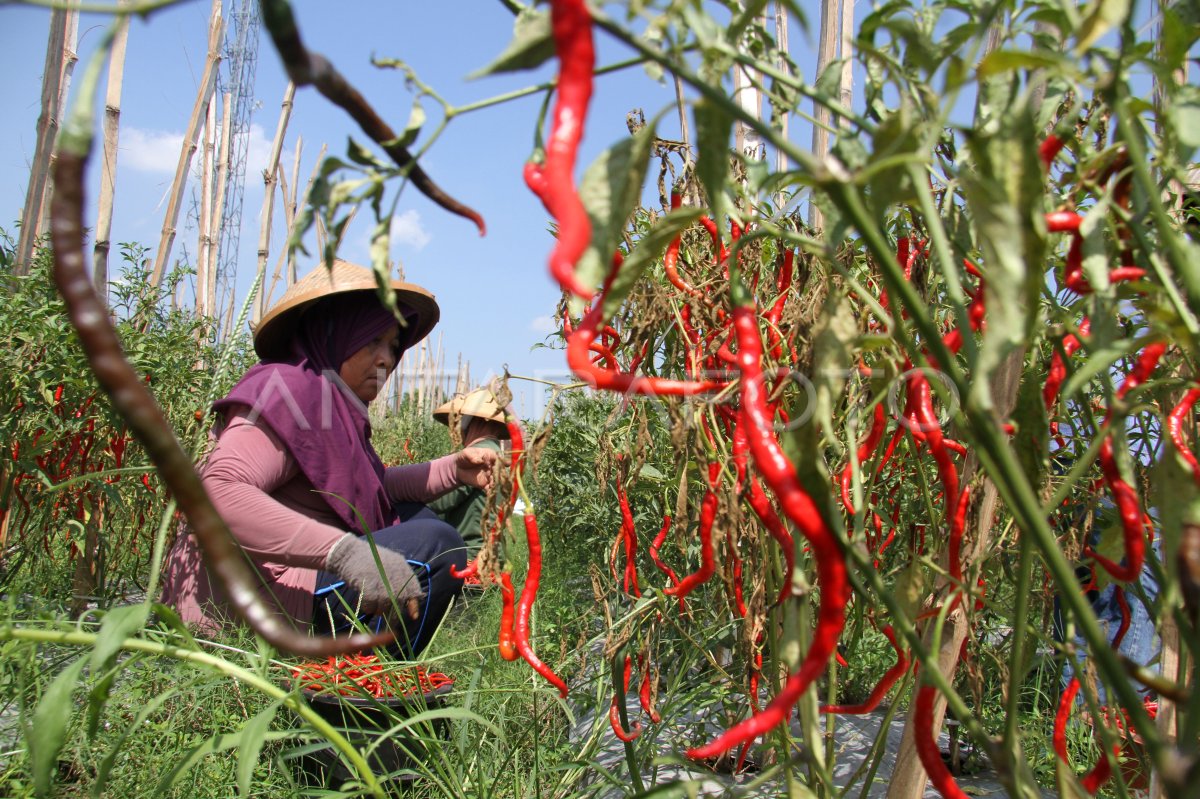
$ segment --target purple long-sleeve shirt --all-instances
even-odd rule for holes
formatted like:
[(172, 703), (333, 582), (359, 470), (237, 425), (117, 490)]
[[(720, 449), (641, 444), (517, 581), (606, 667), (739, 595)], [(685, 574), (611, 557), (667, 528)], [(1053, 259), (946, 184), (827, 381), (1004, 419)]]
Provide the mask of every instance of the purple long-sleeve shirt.
[[(204, 486), (218, 511), (263, 578), (260, 592), (265, 600), (304, 630), (311, 621), (316, 576), (334, 543), (348, 532), (325, 498), (314, 489), (279, 439), (267, 427), (251, 422), (243, 414), (233, 414), (217, 434), (216, 443), (201, 470)], [(224, 592), (210, 582), (196, 538), (185, 529), (177, 538), (164, 564), (162, 600), (178, 611), (184, 621), (210, 633), (232, 617)], [(385, 469), (384, 488), (392, 502), (412, 501), (427, 502), (458, 486), (454, 454), (428, 462)]]

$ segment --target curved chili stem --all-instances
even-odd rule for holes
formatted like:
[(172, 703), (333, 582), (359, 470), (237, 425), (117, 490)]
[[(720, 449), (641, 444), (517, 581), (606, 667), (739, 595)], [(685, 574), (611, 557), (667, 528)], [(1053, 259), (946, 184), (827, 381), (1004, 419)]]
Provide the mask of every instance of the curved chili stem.
[(897, 659), (895, 664), (884, 674), (865, 700), (861, 704), (851, 705), (822, 705), (820, 709), (822, 713), (853, 715), (869, 714), (877, 708), (892, 687), (907, 671), (909, 664), (908, 654), (898, 643), (892, 625), (887, 625), (880, 631), (886, 636), (896, 653)]
[(528, 569), (519, 602), (516, 609), (515, 628), (516, 645), (519, 653), (537, 673), (557, 688), (561, 697), (565, 697), (569, 691), (566, 683), (551, 669), (538, 658), (529, 641), (531, 611), (539, 589), (542, 553), (540, 537), (535, 515), (531, 509), (527, 509), (524, 518), (528, 549)]
[(51, 203), (51, 244), (54, 254), (53, 276), (92, 371), (117, 412), (143, 447), (179, 506), (200, 546), (210, 575), (223, 587), (235, 611), (272, 646), (301, 655), (319, 657), (386, 645), (395, 638), (390, 632), (374, 635), (355, 635), (344, 638), (312, 637), (296, 631), (263, 601), (257, 589), (259, 578), (209, 499), (192, 461), (181, 446), (163, 412), (125, 356), (107, 307), (96, 293), (84, 262), (83, 189), (85, 171), (92, 144), (92, 117), (89, 100), (101, 59), (108, 46), (104, 44), (87, 70), (78, 105), (61, 134), (54, 167), (54, 190)]
[(557, 239), (550, 258), (550, 273), (562, 288), (587, 300), (596, 292), (581, 282), (574, 271), (591, 238), (591, 223), (575, 189), (573, 176), (578, 146), (583, 134), (591, 93), (595, 57), (591, 18), (584, 0), (551, 0), (551, 27), (560, 66), (557, 99), (554, 110), (551, 130), (542, 164), (528, 163), (525, 169), (526, 182), (558, 223)]
[(480, 214), (450, 196), (429, 177), (400, 142), (400, 138), (365, 99), (324, 56), (307, 50), (302, 41), (290, 3), (285, 0), (260, 0), (262, 19), (290, 79), (298, 87), (312, 85), (326, 98), (347, 112), (367, 135), (383, 149), (421, 193), (446, 210), (476, 223), (481, 236), (486, 234), (486, 224)]
[(712, 757), (748, 741), (784, 722), (794, 704), (826, 667), (845, 623), (844, 609), (849, 597), (848, 577), (844, 555), (812, 499), (802, 487), (795, 468), (784, 453), (775, 435), (762, 368), (762, 344), (757, 325), (757, 313), (739, 276), (731, 276), (732, 319), (738, 338), (738, 358), (741, 375), (740, 397), (755, 465), (779, 501), (785, 515), (807, 539), (815, 560), (821, 589), (816, 628), (809, 650), (797, 670), (789, 675), (782, 689), (764, 710), (739, 723), (708, 744), (688, 750), (688, 756), (694, 758)]

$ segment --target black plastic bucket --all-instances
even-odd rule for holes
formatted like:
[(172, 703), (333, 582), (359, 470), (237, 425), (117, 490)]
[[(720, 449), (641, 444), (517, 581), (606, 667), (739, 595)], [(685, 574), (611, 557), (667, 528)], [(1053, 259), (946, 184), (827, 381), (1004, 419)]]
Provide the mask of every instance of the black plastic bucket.
[[(440, 718), (389, 733), (407, 718), (428, 710), (444, 707), (444, 697), (452, 689), (449, 684), (420, 695), (376, 699), (327, 693), (302, 692), (304, 697), (312, 709), (342, 733), (353, 746), (363, 752), (371, 769), (382, 781), (396, 783), (415, 779), (413, 774), (398, 774), (403, 770), (416, 768), (426, 754), (426, 743), (432, 736), (445, 741), (449, 739), (448, 719)], [(308, 751), (298, 758), (301, 775), (306, 786), (334, 788), (351, 779), (356, 779), (360, 776), (344, 762), (332, 744), (327, 743), (314, 750)]]

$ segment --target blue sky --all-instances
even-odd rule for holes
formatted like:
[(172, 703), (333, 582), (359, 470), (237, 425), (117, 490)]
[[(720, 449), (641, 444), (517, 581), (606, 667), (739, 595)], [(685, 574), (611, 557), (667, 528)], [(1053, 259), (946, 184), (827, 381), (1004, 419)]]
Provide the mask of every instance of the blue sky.
[[(471, 223), (446, 213), (409, 187), (399, 200), (391, 257), (404, 265), (406, 277), (436, 293), (443, 318), (431, 339), (443, 337), (447, 368), (453, 370), (460, 352), (475, 380), (508, 366), (513, 373), (562, 380), (567, 378), (562, 351), (531, 348), (543, 341), (559, 296), (545, 269), (552, 242), (547, 215), (521, 179), (522, 166), (530, 151), (541, 94), (455, 118), (421, 162), (443, 189), (480, 211), (488, 222), (488, 236), (480, 238)], [(408, 121), (412, 98), (399, 73), (373, 68), (371, 56), (403, 58), (450, 103), (462, 105), (547, 80), (553, 69), (466, 81), (464, 77), (499, 55), (511, 36), (512, 18), (499, 2), (395, 3), (353, 1), (335, 3), (296, 2), (300, 27), (309, 48), (327, 55), (397, 130)], [(208, 2), (193, 0), (132, 22), (123, 95), (113, 241), (157, 246), (169, 187), (205, 57)], [(0, 225), (11, 230), (23, 204), (35, 134), (49, 10), (8, 5), (0, 11), (0, 65), (7, 78), (0, 86), (0, 100), (9, 112), (0, 127)], [(261, 37), (246, 177), (239, 265), (239, 302), (254, 271), (265, 165), (286, 82), (281, 65), (265, 35)], [(673, 101), (673, 90), (633, 70), (599, 80), (580, 158), (580, 171), (604, 147), (626, 136), (625, 113), (635, 106), (644, 108), (648, 117)], [(348, 135), (366, 141), (352, 121), (309, 88), (299, 89), (282, 159), (290, 165), (298, 135), (303, 137), (301, 175), (306, 179), (324, 142), (332, 155), (344, 153)], [(342, 257), (366, 263), (371, 221), (365, 208), (345, 234)], [(99, 40), (106, 17), (85, 14), (80, 21), (80, 67)], [(196, 252), (196, 232), (181, 223), (173, 257), (179, 257), (181, 244)], [(628, 56), (600, 36), (600, 64)], [(272, 265), (285, 236), (278, 226), (272, 240)], [(89, 199), (97, 196), (98, 155), (88, 189)], [(428, 134), (440, 111), (427, 99)], [(522, 412), (537, 410), (531, 393)]]

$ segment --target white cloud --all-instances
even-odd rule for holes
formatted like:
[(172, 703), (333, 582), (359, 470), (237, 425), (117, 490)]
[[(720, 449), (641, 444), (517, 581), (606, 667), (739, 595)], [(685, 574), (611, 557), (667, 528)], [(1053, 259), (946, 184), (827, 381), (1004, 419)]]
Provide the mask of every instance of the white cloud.
[(123, 126), (120, 131), (118, 164), (119, 168), (126, 167), (138, 171), (166, 174), (173, 174), (177, 165), (183, 141), (183, 134), (179, 132), (143, 129)]
[(393, 244), (404, 244), (416, 250), (421, 250), (430, 242), (432, 237), (423, 226), (419, 212), (411, 209), (393, 216), (391, 227), (391, 238)]
[(553, 316), (547, 315), (543, 315), (534, 318), (530, 323), (529, 327), (529, 331), (541, 334), (548, 334), (553, 332), (559, 328)]

